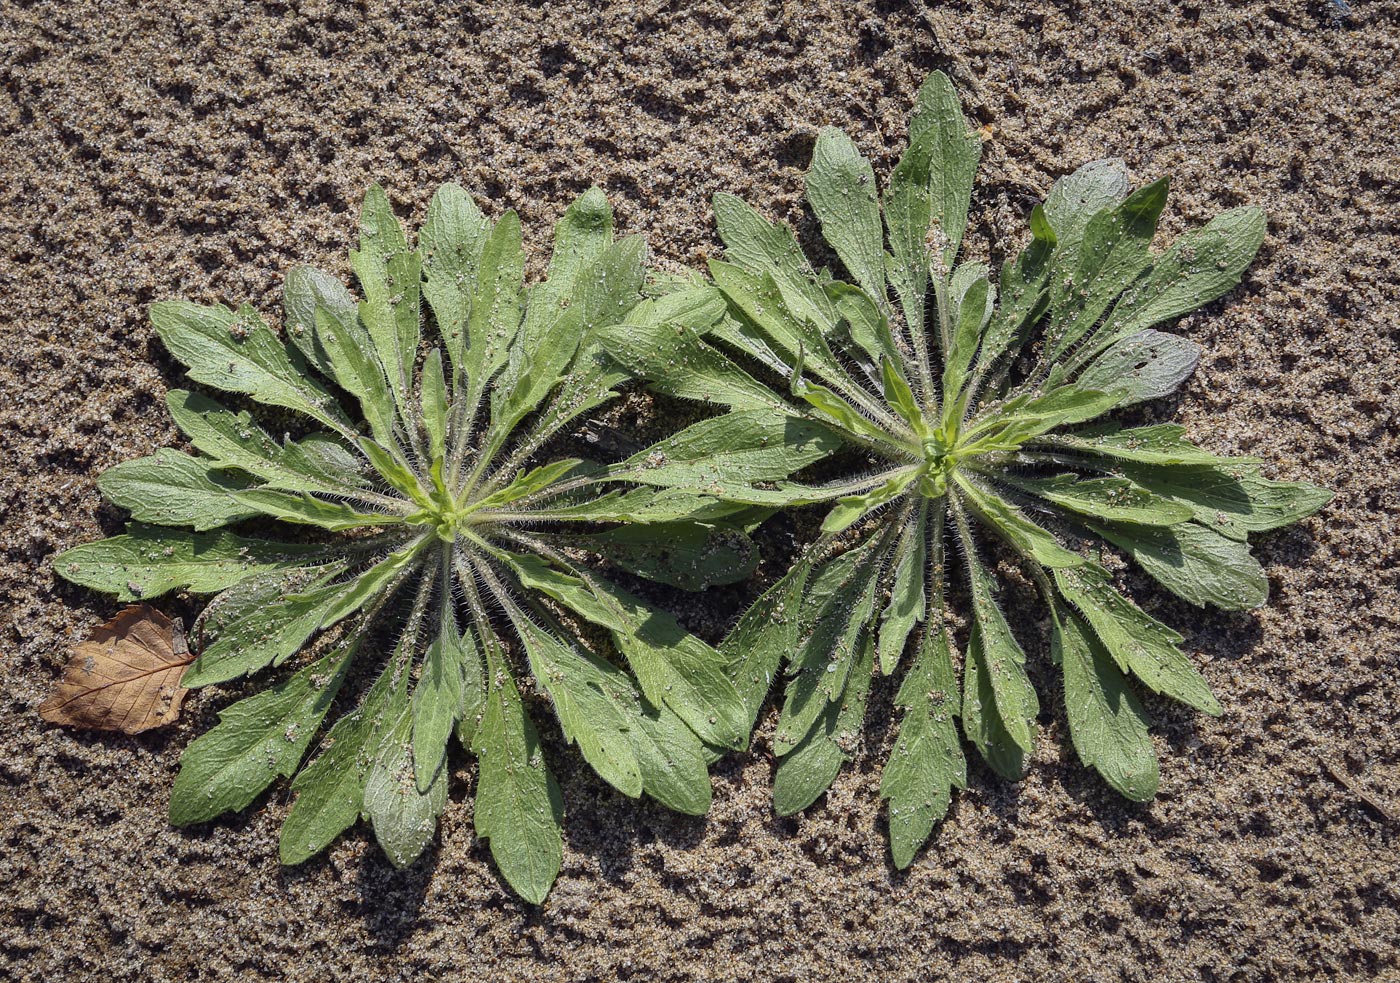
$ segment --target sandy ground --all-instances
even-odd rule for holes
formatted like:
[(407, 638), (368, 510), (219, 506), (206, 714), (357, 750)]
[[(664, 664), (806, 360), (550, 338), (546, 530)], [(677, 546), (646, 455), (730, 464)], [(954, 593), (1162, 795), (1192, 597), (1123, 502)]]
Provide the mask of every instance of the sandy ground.
[[(1399, 5), (1355, 0), (1350, 17), (1330, 2), (968, 3), (931, 15), (899, 3), (627, 3), (511, 9), (502, 4), (334, 3), (38, 4), (2, 0), (0, 17), (0, 292), (6, 311), (0, 372), (0, 650), (6, 682), (0, 713), (0, 974), (10, 980), (494, 979), (503, 980), (1400, 980), (1396, 831), (1400, 802), (1397, 436)], [(1274, 477), (1309, 477), (1339, 492), (1325, 513), (1258, 546), (1274, 589), (1268, 608), (1239, 616), (1198, 612), (1149, 589), (1151, 607), (1179, 628), (1227, 710), (1213, 721), (1149, 700), (1163, 771), (1162, 794), (1146, 808), (1122, 803), (1073, 759), (1054, 680), (1040, 668), (1043, 734), (1028, 778), (1010, 786), (977, 765), (933, 844), (906, 875), (891, 869), (876, 792), (888, 731), (882, 723), (830, 793), (804, 816), (779, 821), (766, 806), (772, 765), (764, 750), (719, 764), (711, 816), (691, 821), (621, 799), (556, 755), (569, 807), (563, 872), (545, 907), (532, 910), (510, 897), (469, 828), (470, 764), (459, 760), (439, 845), (415, 867), (396, 873), (358, 829), (309, 866), (284, 871), (275, 859), (285, 788), (236, 818), (181, 833), (163, 812), (179, 754), (228, 696), (196, 695), (173, 730), (130, 740), (42, 726), (34, 710), (56, 678), (68, 644), (114, 613), (114, 602), (54, 581), (51, 553), (119, 529), (121, 514), (100, 502), (93, 478), (108, 465), (179, 443), (161, 398), (180, 377), (144, 317), (152, 299), (247, 300), (273, 315), (284, 270), (303, 261), (345, 274), (358, 196), (376, 178), (416, 220), (438, 181), (459, 180), (493, 213), (516, 207), (536, 248), (570, 197), (594, 181), (610, 192), (624, 230), (643, 234), (660, 262), (695, 263), (717, 250), (706, 199), (725, 188), (812, 231), (799, 203), (800, 176), (819, 124), (845, 126), (886, 174), (917, 82), (935, 66), (952, 73), (977, 124), (990, 126), (969, 249), (997, 259), (1051, 179), (1094, 157), (1120, 153), (1139, 179), (1172, 175), (1169, 233), (1247, 201), (1268, 209), (1271, 235), (1243, 287), (1181, 328), (1208, 348), (1178, 414), (1211, 449), (1262, 456)], [(725, 628), (717, 605), (678, 604), (691, 626), (713, 638)], [(874, 717), (889, 712), (890, 686), (879, 686)]]

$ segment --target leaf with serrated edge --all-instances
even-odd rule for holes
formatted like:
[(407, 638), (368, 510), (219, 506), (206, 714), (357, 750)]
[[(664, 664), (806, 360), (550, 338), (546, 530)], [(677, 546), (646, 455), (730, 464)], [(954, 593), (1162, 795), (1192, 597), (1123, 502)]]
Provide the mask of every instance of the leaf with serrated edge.
[(196, 593), (215, 593), (247, 577), (272, 570), (304, 565), (327, 555), (324, 546), (283, 543), (247, 538), (223, 531), (200, 533), (132, 524), (126, 534), (72, 548), (54, 557), (54, 570), (69, 581), (130, 601), (158, 596), (174, 589), (186, 589)]
[(790, 815), (808, 807), (831, 785), (843, 764), (851, 757), (853, 747), (861, 732), (872, 675), (873, 642), (868, 632), (834, 702), (826, 704), (821, 715), (800, 743), (783, 756), (775, 773), (773, 789), (774, 810), (780, 815)]
[(152, 456), (122, 463), (102, 473), (98, 480), (99, 488), (109, 501), (128, 510), (135, 521), (167, 526), (188, 525), (201, 532), (255, 515), (257, 510), (237, 501), (232, 494), (247, 488), (250, 482), (238, 476), (210, 470), (211, 460), (197, 458), (169, 449), (162, 449)]
[(1084, 618), (1119, 667), (1142, 680), (1153, 691), (1180, 701), (1211, 715), (1220, 715), (1221, 708), (1205, 680), (1179, 647), (1182, 636), (1144, 612), (1114, 588), (1106, 571), (1096, 565), (1076, 570), (1054, 570), (1055, 583), (1060, 592)]
[(295, 772), (341, 685), (358, 644), (357, 640), (342, 645), (277, 686), (240, 701), (220, 712), (220, 724), (194, 741), (181, 756), (180, 770), (173, 785), (169, 812), (171, 823), (181, 826), (207, 821), (225, 812), (242, 810), (278, 776), (289, 777)]

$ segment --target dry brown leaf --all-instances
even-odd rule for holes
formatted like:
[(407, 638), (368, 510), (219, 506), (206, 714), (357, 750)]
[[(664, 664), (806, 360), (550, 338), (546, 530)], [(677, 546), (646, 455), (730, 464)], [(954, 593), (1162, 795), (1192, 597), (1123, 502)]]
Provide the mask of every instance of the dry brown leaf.
[(90, 638), (74, 646), (63, 679), (38, 711), (46, 722), (77, 727), (120, 731), (131, 735), (175, 721), (187, 690), (179, 686), (186, 668), (193, 660), (182, 628), (159, 611), (145, 604), (129, 606), (108, 622), (94, 630)]

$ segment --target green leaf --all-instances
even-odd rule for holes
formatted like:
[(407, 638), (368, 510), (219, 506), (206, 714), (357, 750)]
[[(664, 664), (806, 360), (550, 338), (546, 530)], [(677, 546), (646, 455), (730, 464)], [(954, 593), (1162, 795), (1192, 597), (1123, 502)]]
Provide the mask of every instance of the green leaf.
[(420, 330), (421, 263), (417, 252), (409, 252), (405, 235), (381, 186), (373, 185), (365, 195), (360, 214), (360, 249), (350, 253), (350, 261), (360, 283), (363, 296), (359, 309), (360, 317), (368, 332), (379, 361), (383, 365), (396, 405), (406, 407)]
[(1223, 295), (1236, 285), (1261, 246), (1266, 232), (1266, 216), (1257, 206), (1232, 209), (1215, 217), (1203, 228), (1186, 233), (1155, 261), (1150, 271), (1125, 292), (1106, 321), (1101, 337), (1123, 337), (1191, 312)]
[(1094, 531), (1132, 556), (1153, 578), (1183, 599), (1199, 606), (1211, 604), (1224, 610), (1244, 610), (1261, 606), (1268, 598), (1268, 583), (1258, 562), (1250, 553), (1247, 544), (1224, 536), (1194, 521), (1163, 528), (1145, 527), (1113, 523), (1089, 524)]
[[(472, 644), (457, 634), (449, 613), (425, 653), (420, 677), (414, 688), (412, 698), (412, 756), (418, 793), (427, 795), (444, 769), (448, 741), (458, 714), (463, 711), (464, 698), (465, 664), (478, 656), (468, 647)], [(475, 671), (478, 681), (481, 673), (478, 666)]]
[(424, 276), (423, 295), (432, 310), (456, 377), (457, 372), (466, 372), (465, 354), (468, 342), (468, 324), (485, 250), (492, 231), (491, 223), (484, 217), (469, 194), (457, 184), (444, 184), (437, 189), (429, 206), (419, 240)]
[(231, 498), (250, 513), (266, 515), (288, 523), (313, 526), (333, 531), (341, 531), (349, 529), (390, 526), (405, 523), (406, 516), (401, 514), (360, 512), (341, 503), (326, 502), (303, 493), (299, 495), (287, 492), (253, 489), (246, 491), (229, 493)]
[[(478, 275), (470, 304), (467, 338), (459, 371), (465, 376), (466, 390), (458, 399), (465, 413), (473, 415), (489, 383), (506, 363), (510, 349), (520, 327), (524, 308), (524, 256), (521, 225), (517, 214), (509, 209), (494, 226), (483, 248)], [(453, 348), (449, 340), (449, 354)]]
[(538, 557), (503, 554), (523, 585), (541, 591), (588, 620), (609, 629), (617, 647), (631, 667), (644, 696), (655, 706), (668, 706), (698, 736), (713, 747), (736, 748), (745, 743), (752, 721), (746, 720), (738, 692), (725, 673), (731, 660), (680, 626), (672, 616), (654, 608), (611, 582), (585, 573), (574, 576), (549, 568)]
[[(773, 740), (775, 754), (781, 757), (795, 750), (824, 718), (827, 705), (841, 703), (853, 667), (870, 656), (863, 651), (874, 609), (875, 592), (886, 549), (885, 542), (873, 538), (822, 566), (814, 575), (803, 602), (801, 617), (805, 639), (790, 660), (793, 677), (787, 685), (784, 704)], [(834, 718), (826, 721), (834, 727)]]
[[(732, 300), (744, 293), (761, 300), (754, 292), (767, 293), (761, 289), (766, 274), (786, 311), (786, 316), (778, 323), (789, 322), (805, 337), (811, 334), (819, 335), (837, 324), (838, 315), (826, 291), (815, 282), (811, 267), (802, 252), (790, 227), (783, 223), (771, 223), (736, 196), (720, 193), (714, 196), (713, 205), (719, 234), (726, 247), (726, 263), (710, 262), (710, 271), (716, 282)], [(743, 279), (727, 275), (739, 271), (749, 275)], [(751, 313), (756, 313), (748, 304), (740, 304)], [(796, 351), (795, 347), (787, 347), (788, 355)]]
[(340, 687), (358, 643), (354, 640), (339, 647), (279, 685), (230, 706), (220, 713), (220, 724), (194, 741), (181, 756), (180, 770), (174, 782), (169, 809), (170, 821), (179, 827), (207, 821), (223, 813), (243, 809), (278, 776), (289, 777), (295, 772)]
[(958, 306), (958, 316), (952, 340), (952, 346), (946, 357), (942, 379), (945, 411), (951, 413), (956, 412), (959, 405), (957, 400), (967, 382), (969, 368), (981, 338), (983, 328), (987, 322), (988, 306), (990, 299), (990, 284), (984, 277), (969, 285)]
[(423, 781), (416, 773), (412, 739), (414, 715), (403, 687), (396, 687), (385, 715), (393, 722), (386, 728), (364, 781), (363, 814), (371, 823), (377, 840), (392, 863), (401, 869), (417, 859), (431, 840), (447, 800), (447, 775), (442, 769), (428, 779), (426, 791), (419, 791)]
[(1117, 463), (1116, 469), (1151, 492), (1170, 500), (1203, 525), (1232, 539), (1244, 540), (1248, 533), (1267, 531), (1289, 525), (1314, 513), (1332, 499), (1333, 492), (1305, 482), (1281, 482), (1264, 478), (1256, 465), (1230, 461), (1219, 464), (1187, 464), (1164, 466)]
[(840, 437), (825, 425), (790, 414), (779, 414), (766, 410), (737, 411), (698, 422), (614, 467), (610, 473), (613, 478), (656, 486), (685, 488), (719, 497), (741, 496), (755, 482), (775, 482), (833, 453), (844, 444)]
[(927, 432), (928, 426), (923, 416), (922, 410), (907, 382), (903, 378), (892, 359), (886, 358), (880, 362), (884, 395), (887, 402), (911, 428), (916, 434), (921, 436)]
[(342, 321), (323, 309), (317, 309), (315, 318), (317, 342), (332, 366), (334, 377), (345, 390), (356, 398), (374, 438), (391, 446), (394, 442), (394, 422), (395, 406), (385, 367), (377, 354), (367, 333), (356, 319)]
[(636, 797), (644, 790), (663, 804), (686, 814), (704, 814), (710, 803), (710, 781), (698, 739), (672, 713), (642, 704), (630, 681), (619, 669), (582, 648), (566, 646), (530, 625), (521, 625), (535, 676), (550, 693), (565, 736), (577, 743), (585, 758), (604, 779), (626, 795)]
[(300, 566), (326, 555), (325, 547), (246, 538), (225, 532), (198, 532), (131, 525), (126, 534), (68, 549), (54, 558), (54, 570), (69, 581), (116, 596), (118, 600), (131, 601), (152, 598), (176, 589), (186, 589), (196, 593), (215, 593), (246, 578), (272, 570)]
[(311, 366), (327, 378), (338, 381), (336, 365), (324, 347), (324, 339), (318, 334), (318, 308), (339, 323), (345, 324), (362, 334), (364, 329), (359, 326), (357, 304), (344, 285), (338, 278), (308, 266), (297, 266), (287, 273), (283, 286), (284, 333)]
[(897, 366), (902, 356), (892, 334), (886, 315), (865, 292), (853, 286), (837, 281), (825, 283), (824, 289), (834, 305), (842, 328), (858, 350), (852, 350), (851, 354), (860, 359), (862, 354), (872, 367), (888, 360)]
[(673, 396), (730, 407), (735, 410), (758, 409), (781, 412), (787, 405), (767, 387), (730, 361), (724, 354), (705, 342), (694, 329), (683, 324), (626, 322), (603, 328), (597, 334), (598, 341), (609, 354), (633, 374), (646, 380), (652, 390)]
[(918, 468), (911, 466), (898, 472), (895, 476), (866, 493), (840, 498), (828, 513), (821, 526), (822, 532), (832, 534), (843, 532), (870, 512), (900, 497), (922, 475)]
[(926, 606), (925, 583), (928, 561), (927, 507), (920, 506), (914, 519), (906, 522), (896, 549), (893, 565), (894, 579), (890, 592), (890, 600), (881, 617), (878, 642), (878, 664), (883, 675), (892, 673), (903, 653), (907, 639), (916, 624), (924, 619)]
[[(980, 734), (968, 733), (992, 766), (1004, 775), (1011, 777), (1009, 770), (1002, 770), (1016, 756), (999, 746), (1002, 731), (1024, 755), (1033, 751), (1039, 702), (1025, 669), (1025, 654), (1012, 633), (999, 606), (992, 596), (993, 578), (972, 551), (972, 544), (966, 543), (974, 619), (968, 641), (964, 707), (972, 700), (980, 700), (984, 723)], [(995, 716), (988, 712), (984, 693), (989, 687), (995, 707)]]
[(1117, 207), (1129, 194), (1129, 180), (1127, 168), (1122, 160), (1114, 158), (1090, 162), (1055, 182), (1044, 204), (1044, 215), (1053, 230), (1059, 249), (1073, 257), (1077, 256), (1087, 226), (1093, 217), (1106, 210)]
[(250, 306), (245, 305), (236, 313), (223, 306), (205, 307), (184, 301), (166, 301), (151, 305), (151, 320), (167, 349), (189, 369), (189, 378), (225, 391), (246, 394), (262, 403), (298, 411), (343, 433), (350, 426), (331, 392), (306, 373), (304, 361), (295, 349), (289, 350)]
[(824, 705), (821, 715), (802, 741), (782, 758), (775, 772), (773, 790), (774, 810), (780, 815), (790, 815), (808, 807), (831, 785), (843, 764), (852, 756), (852, 749), (861, 732), (872, 675), (873, 641), (868, 632), (860, 645), (860, 651), (833, 702)]
[(1058, 603), (1052, 610), (1052, 658), (1063, 666), (1065, 704), (1072, 740), (1082, 763), (1097, 770), (1109, 785), (1134, 802), (1146, 802), (1155, 795), (1158, 785), (1158, 762), (1148, 733), (1146, 713), (1112, 660), (1074, 614)]
[(595, 552), (633, 574), (691, 591), (698, 591), (710, 586), (742, 581), (752, 573), (758, 562), (757, 550), (747, 536), (735, 529), (693, 522), (671, 522), (642, 525), (624, 525), (593, 533), (550, 537), (554, 541)]
[(1192, 510), (1168, 497), (1156, 494), (1126, 478), (1109, 477), (1094, 479), (1081, 479), (1069, 473), (1047, 478), (1029, 478), (1003, 474), (1002, 479), (1020, 489), (1077, 514), (1143, 525), (1174, 525), (1192, 518)]
[(483, 509), (496, 508), (542, 492), (565, 476), (577, 471), (584, 462), (574, 457), (548, 463), (517, 475), (509, 484), (480, 500), (479, 507)]
[(1136, 676), (1155, 692), (1168, 696), (1209, 714), (1218, 716), (1222, 711), (1205, 680), (1179, 648), (1182, 636), (1147, 614), (1113, 588), (1106, 570), (1096, 565), (1082, 569), (1053, 571), (1056, 585), (1061, 594), (1077, 609), (1121, 669)]
[(860, 285), (877, 304), (883, 305), (885, 296), (884, 255), (881, 218), (872, 167), (847, 135), (836, 127), (824, 127), (818, 135), (810, 168), (805, 176), (807, 197), (821, 224), (824, 237)]
[(133, 520), (167, 526), (191, 525), (197, 531), (204, 531), (246, 518), (257, 511), (237, 502), (232, 493), (248, 487), (249, 482), (237, 476), (210, 470), (211, 461), (197, 458), (169, 449), (162, 449), (152, 456), (122, 463), (104, 472), (98, 479), (99, 488), (109, 501), (129, 511)]
[(423, 508), (431, 510), (436, 507), (427, 490), (423, 486), (418, 477), (397, 455), (376, 442), (367, 438), (361, 438), (358, 442), (358, 446), (378, 474), (393, 487), (409, 497)]
[(1258, 463), (1254, 458), (1223, 458), (1198, 448), (1182, 437), (1186, 429), (1174, 423), (1124, 429), (1115, 424), (1107, 427), (1067, 434), (1053, 434), (1040, 437), (1035, 443), (1049, 448), (1125, 462), (1162, 465), (1203, 464), (1209, 465), (1238, 466)]
[(194, 446), (212, 458), (211, 467), (236, 468), (259, 478), (268, 489), (352, 492), (365, 485), (358, 473), (360, 464), (346, 446), (336, 439), (324, 434), (313, 434), (299, 441), (278, 442), (254, 422), (246, 412), (234, 413), (200, 394), (173, 389), (167, 396), (167, 404), (177, 424)]
[(299, 864), (319, 853), (359, 818), (363, 805), (365, 778), (388, 724), (386, 710), (394, 679), (403, 679), (402, 667), (390, 662), (356, 709), (338, 719), (325, 738), (326, 750), (297, 774), (290, 789), (297, 794), (282, 828), (279, 846), (280, 862), (288, 865)]
[(216, 642), (206, 647), (184, 675), (182, 684), (190, 688), (228, 681), (257, 671), (269, 665), (280, 665), (298, 651), (315, 632), (330, 627), (359, 610), (368, 602), (392, 590), (398, 577), (414, 560), (416, 549), (411, 546), (390, 555), (367, 570), (341, 583), (324, 585), (325, 576), (301, 588), (302, 592), (272, 600), (224, 628)]
[(750, 732), (780, 666), (797, 648), (801, 602), (811, 568), (808, 562), (800, 561), (763, 594), (745, 611), (720, 645), (720, 651), (732, 668), (730, 672), (739, 692), (747, 720), (746, 735)]
[(1123, 338), (1108, 348), (1084, 369), (1075, 380), (1078, 385), (1091, 389), (1118, 392), (1121, 396), (1120, 407), (1169, 395), (1190, 377), (1199, 362), (1202, 350), (1200, 346), (1181, 337), (1150, 330), (1145, 330)]
[[(836, 337), (838, 315), (826, 292), (808, 279), (800, 279), (800, 286), (791, 286), (798, 281), (796, 274), (765, 272), (754, 274), (732, 265), (712, 260), (709, 264), (710, 273), (747, 333), (751, 328), (763, 340), (763, 348), (751, 343), (738, 345), (748, 351), (779, 375), (798, 375), (801, 369), (788, 369), (800, 357), (814, 375), (838, 386), (850, 378), (831, 348), (827, 337)], [(820, 307), (805, 296), (810, 291), (820, 292), (823, 303)]]
[(1057, 251), (1052, 261), (1050, 319), (1047, 356), (1054, 360), (1092, 330), (1109, 306), (1152, 263), (1149, 249), (1167, 194), (1167, 180), (1163, 178), (1133, 193), (1118, 206), (1098, 213), (1085, 226), (1082, 248), (1076, 253)]
[(1047, 286), (1049, 281), (1050, 259), (1057, 245), (1056, 235), (1049, 222), (1043, 206), (1037, 204), (1030, 217), (1032, 241), (1015, 259), (1004, 264), (999, 279), (1000, 303), (983, 337), (976, 363), (979, 371), (985, 371), (1004, 356), (1014, 356), (1025, 342), (1030, 326), (1044, 314), (1049, 301)]
[(964, 659), (964, 690), (961, 704), (964, 733), (995, 772), (1006, 780), (1019, 781), (1024, 771), (1025, 752), (1011, 732), (998, 707), (992, 674), (984, 659), (981, 644), (973, 645), (970, 640)]
[(888, 814), (892, 856), (897, 869), (906, 869), (931, 834), (934, 825), (947, 813), (953, 788), (966, 788), (966, 765), (954, 719), (960, 703), (948, 637), (941, 625), (930, 625), (916, 661), (901, 686), (894, 703), (904, 709), (896, 741), (881, 776), (880, 797), (889, 801)]
[(440, 349), (433, 349), (426, 356), (421, 376), (420, 399), (423, 425), (429, 438), (428, 450), (431, 462), (440, 466), (446, 454), (448, 402)]
[(524, 713), (517, 688), (491, 636), (482, 635), (486, 647), (487, 693), (482, 719), (473, 738), (472, 750), (480, 760), (474, 816), (476, 834), (488, 841), (496, 865), (512, 889), (530, 904), (540, 905), (558, 873), (562, 860), (561, 825), (564, 809), (558, 786), (545, 763), (537, 732)]
[[(981, 153), (981, 142), (978, 134), (970, 130), (953, 86), (944, 73), (935, 71), (929, 75), (918, 93), (910, 123), (909, 147), (896, 170), (906, 172), (910, 185), (925, 182), (931, 216), (944, 241), (941, 252), (944, 265), (952, 266), (967, 225), (972, 187)], [(926, 227), (920, 234), (927, 235), (929, 231)]]
[(1044, 566), (1055, 568), (1079, 566), (1085, 562), (1084, 558), (1064, 548), (1051, 533), (1025, 518), (1020, 511), (959, 473), (954, 474), (956, 484), (978, 517), (1022, 555)]

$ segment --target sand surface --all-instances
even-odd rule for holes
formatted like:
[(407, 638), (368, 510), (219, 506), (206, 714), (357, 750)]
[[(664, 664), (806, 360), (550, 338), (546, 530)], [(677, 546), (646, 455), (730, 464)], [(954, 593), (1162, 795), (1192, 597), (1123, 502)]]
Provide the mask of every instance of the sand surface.
[[(359, 980), (1400, 980), (1400, 718), (1397, 447), (1400, 205), (1400, 4), (1355, 0), (1349, 17), (1329, 0), (1221, 3), (970, 2), (932, 14), (895, 2), (583, 4), (266, 3), (0, 3), (0, 509), (0, 660), (0, 978), (20, 981)], [(1147, 807), (1128, 806), (1076, 762), (1035, 624), (1026, 635), (1044, 705), (1041, 739), (1026, 780), (1011, 786), (977, 764), (932, 844), (905, 875), (890, 867), (876, 786), (890, 731), (876, 721), (865, 748), (816, 807), (790, 820), (771, 815), (768, 744), (717, 766), (713, 813), (695, 821), (620, 799), (551, 745), (569, 806), (563, 871), (545, 907), (532, 910), (508, 894), (470, 828), (471, 764), (459, 759), (438, 845), (410, 870), (393, 871), (360, 827), (308, 866), (284, 871), (275, 857), (285, 786), (233, 819), (178, 832), (164, 816), (179, 754), (231, 694), (195, 694), (175, 728), (134, 739), (56, 730), (35, 714), (73, 642), (116, 611), (115, 602), (55, 581), (50, 555), (120, 528), (122, 514), (100, 501), (93, 479), (107, 466), (179, 443), (162, 398), (181, 378), (144, 316), (153, 299), (246, 300), (273, 315), (286, 268), (303, 261), (346, 275), (357, 201), (369, 181), (384, 181), (400, 213), (418, 221), (437, 182), (459, 180), (494, 214), (514, 206), (536, 251), (568, 200), (595, 181), (609, 192), (624, 230), (644, 235), (659, 262), (696, 264), (718, 251), (706, 200), (724, 188), (813, 232), (798, 193), (818, 125), (841, 124), (887, 174), (918, 82), (934, 67), (954, 76), (976, 125), (989, 127), (969, 250), (998, 260), (1051, 180), (1095, 156), (1123, 155), (1138, 181), (1171, 174), (1168, 234), (1242, 203), (1265, 206), (1271, 234), (1241, 289), (1180, 326), (1208, 351), (1175, 411), (1209, 449), (1261, 456), (1273, 477), (1315, 479), (1339, 492), (1325, 513), (1258, 545), (1273, 588), (1269, 606), (1244, 615), (1197, 611), (1149, 588), (1150, 608), (1180, 629), (1227, 711), (1218, 721), (1148, 700), (1163, 768), (1161, 795)], [(734, 605), (677, 601), (690, 626), (715, 639)], [(873, 713), (887, 713), (892, 686), (878, 683)]]

